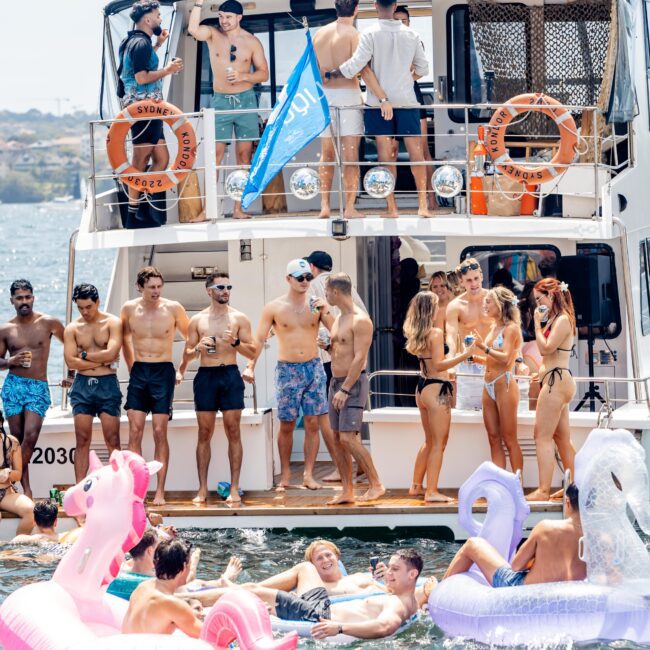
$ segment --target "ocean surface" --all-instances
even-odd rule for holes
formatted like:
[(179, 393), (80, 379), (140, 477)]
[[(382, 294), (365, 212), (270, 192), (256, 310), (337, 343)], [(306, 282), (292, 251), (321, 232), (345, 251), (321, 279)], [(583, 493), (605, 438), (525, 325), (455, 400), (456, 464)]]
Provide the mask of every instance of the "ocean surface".
[[(81, 218), (82, 206), (80, 200), (68, 203), (19, 204), (0, 204), (0, 321), (7, 321), (16, 315), (10, 300), (10, 284), (15, 279), (26, 278), (32, 283), (36, 300), (34, 310), (57, 316), (65, 324), (69, 240), (72, 233), (77, 229)], [(105, 298), (111, 275), (114, 250), (81, 252), (76, 256), (75, 273), (75, 282), (90, 282), (98, 288), (101, 300)], [(48, 368), (49, 383), (58, 383), (63, 374), (63, 357), (62, 346), (57, 340), (53, 340)], [(52, 395), (55, 403), (60, 402), (60, 390), (53, 388)], [(73, 317), (77, 318), (78, 314), (73, 307)]]

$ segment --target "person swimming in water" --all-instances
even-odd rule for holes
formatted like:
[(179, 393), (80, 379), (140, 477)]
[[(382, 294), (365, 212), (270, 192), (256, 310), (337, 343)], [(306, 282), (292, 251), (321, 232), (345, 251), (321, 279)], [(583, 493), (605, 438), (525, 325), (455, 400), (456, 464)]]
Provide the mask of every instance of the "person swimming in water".
[(36, 528), (36, 532), (32, 534), (22, 534), (18, 535), (11, 540), (11, 544), (30, 544), (59, 543), (60, 537), (56, 530), (58, 522), (58, 505), (49, 501), (38, 501), (33, 508), (33, 515)]

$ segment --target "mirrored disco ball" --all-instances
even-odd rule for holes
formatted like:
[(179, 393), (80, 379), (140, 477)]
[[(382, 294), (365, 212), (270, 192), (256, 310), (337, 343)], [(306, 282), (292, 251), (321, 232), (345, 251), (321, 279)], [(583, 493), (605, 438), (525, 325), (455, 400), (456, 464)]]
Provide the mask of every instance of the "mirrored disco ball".
[(241, 201), (248, 178), (248, 172), (240, 169), (232, 172), (227, 176), (225, 183), (225, 190), (227, 195), (234, 201)]
[(391, 172), (386, 167), (378, 166), (370, 169), (366, 174), (363, 181), (365, 191), (373, 198), (386, 198), (394, 190), (395, 184), (395, 180)]
[(298, 198), (304, 200), (309, 200), (317, 196), (320, 191), (320, 180), (318, 172), (311, 168), (300, 168), (293, 173), (290, 179), (290, 188), (292, 193)]
[(456, 196), (463, 189), (463, 178), (461, 172), (455, 167), (448, 165), (443, 165), (436, 170), (432, 178), (432, 186), (434, 191), (441, 197), (450, 198)]

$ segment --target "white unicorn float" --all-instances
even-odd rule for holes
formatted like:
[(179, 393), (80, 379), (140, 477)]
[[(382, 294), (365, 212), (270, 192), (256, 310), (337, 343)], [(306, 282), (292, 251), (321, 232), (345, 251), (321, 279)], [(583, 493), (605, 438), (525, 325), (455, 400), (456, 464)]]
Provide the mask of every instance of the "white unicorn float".
[[(650, 509), (645, 451), (629, 431), (598, 429), (592, 431), (576, 458), (576, 483), (580, 489), (579, 502), (583, 535), (580, 552), (587, 565), (586, 581), (528, 585), (495, 589), (489, 584), (475, 565), (467, 573), (453, 576), (441, 582), (429, 598), (429, 613), (432, 619), (447, 635), (469, 637), (488, 644), (520, 644), (534, 639), (538, 642), (604, 640), (627, 640), (639, 643), (650, 643), (650, 555), (627, 513), (629, 507), (641, 529), (650, 535)], [(505, 557), (511, 560), (522, 536), (522, 524), (528, 512), (519, 480), (514, 475), (485, 462), (460, 489), (459, 520), (469, 533), (485, 538)], [(481, 495), (488, 499), (487, 516), (482, 524), (474, 520), (471, 513), (472, 502)]]
[(125, 552), (140, 540), (147, 524), (143, 503), (150, 478), (161, 466), (157, 461), (147, 463), (138, 455), (128, 451), (114, 451), (105, 467), (91, 450), (89, 475), (65, 493), (63, 507), (70, 516), (86, 515), (86, 522), (77, 541), (61, 560), (51, 580), (24, 586), (11, 594), (0, 607), (0, 644), (8, 650), (136, 650), (158, 649), (191, 650), (227, 648), (235, 641), (245, 650), (287, 650), (297, 647), (297, 634), (274, 640), (269, 615), (262, 601), (244, 590), (237, 590), (223, 597), (207, 616), (199, 640), (182, 635), (121, 634), (121, 625), (128, 605), (126, 601), (106, 593), (107, 586), (118, 574)]

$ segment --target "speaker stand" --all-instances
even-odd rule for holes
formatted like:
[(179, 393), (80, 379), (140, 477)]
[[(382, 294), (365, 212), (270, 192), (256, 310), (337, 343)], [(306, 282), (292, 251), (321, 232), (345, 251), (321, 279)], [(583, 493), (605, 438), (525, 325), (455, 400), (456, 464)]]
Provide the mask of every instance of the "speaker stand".
[[(595, 399), (597, 399), (603, 404), (607, 403), (600, 393), (598, 386), (592, 381), (590, 381), (588, 390), (586, 391), (581, 400), (574, 410), (577, 411), (581, 410), (587, 401), (589, 401), (589, 408), (593, 413), (595, 410)], [(594, 367), (593, 356), (594, 346), (593, 325), (588, 325), (588, 356), (589, 376), (590, 378), (594, 376)]]

